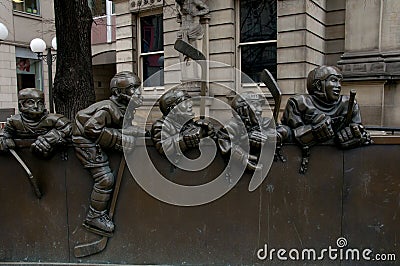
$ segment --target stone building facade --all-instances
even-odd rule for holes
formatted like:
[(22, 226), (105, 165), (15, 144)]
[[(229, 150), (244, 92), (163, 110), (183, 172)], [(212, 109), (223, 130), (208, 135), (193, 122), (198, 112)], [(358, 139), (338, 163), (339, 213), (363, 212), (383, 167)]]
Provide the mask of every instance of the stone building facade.
[[(19, 89), (30, 87), (35, 87), (45, 91), (46, 105), (49, 106), (48, 96), (49, 92), (48, 67), (46, 63), (38, 58), (36, 54), (31, 51), (29, 46), (31, 39), (40, 38), (44, 40), (47, 47), (51, 47), (52, 38), (56, 36), (54, 17), (54, 6), (51, 0), (13, 1), (1, 1), (0, 8), (0, 22), (8, 29), (8, 37), (4, 40), (0, 40), (0, 123), (5, 121), (6, 117), (18, 111), (17, 96)], [(94, 18), (92, 30), (92, 57), (94, 82), (97, 101), (109, 97), (109, 81), (116, 72), (115, 55), (115, 18), (112, 1), (107, 0), (90, 0)], [(52, 78), (54, 79), (56, 68), (56, 62), (52, 63)], [(55, 49), (51, 53), (56, 54)]]
[[(400, 67), (400, 2), (396, 0), (269, 0), (202, 0), (209, 6), (209, 14), (200, 19), (204, 30), (203, 49), (207, 59), (221, 63), (209, 65), (208, 77), (211, 81), (208, 92), (210, 96), (223, 102), (229, 102), (231, 91), (252, 90), (259, 85), (268, 97), (268, 91), (257, 79), (256, 71), (264, 64), (276, 77), (283, 94), (281, 109), (285, 106), (286, 100), (292, 95), (305, 92), (307, 73), (316, 66), (323, 64), (336, 65), (343, 69), (344, 79), (342, 86), (344, 94), (351, 88), (357, 89), (357, 99), (361, 106), (364, 123), (368, 125), (400, 126), (400, 87), (399, 83)], [(145, 109), (167, 89), (179, 83), (181, 79), (179, 65), (181, 56), (173, 47), (180, 27), (174, 0), (113, 0), (114, 9), (111, 15), (98, 19), (92, 37), (92, 49), (94, 69), (94, 82), (98, 100), (107, 97), (109, 80), (116, 71), (129, 70), (137, 73), (143, 81), (160, 70), (165, 70), (145, 84)], [(1, 21), (9, 28), (9, 37), (0, 43), (0, 108), (18, 108), (16, 102), (18, 75), (15, 67), (19, 58), (27, 58), (36, 56), (29, 51), (29, 41), (38, 36), (49, 44), (54, 34), (54, 24), (48, 23), (54, 17), (52, 0), (40, 0), (40, 14), (15, 11), (11, 0), (0, 6)], [(217, 101), (209, 101), (207, 111), (211, 115), (229, 111)], [(47, 68), (43, 63), (38, 71), (43, 73), (39, 82), (47, 94)], [(249, 75), (255, 82), (245, 81), (234, 69), (238, 69)], [(155, 119), (161, 114), (154, 113)], [(193, 94), (199, 93), (195, 88)]]
[[(347, 93), (351, 87), (357, 89), (357, 98), (362, 108), (363, 119), (367, 125), (400, 126), (399, 108), (400, 98), (398, 79), (400, 68), (400, 20), (400, 2), (396, 0), (369, 0), (361, 1), (339, 0), (283, 0), (265, 1), (219, 0), (217, 1), (203, 1), (210, 7), (209, 20), (202, 22), (206, 32), (205, 38), (206, 56), (208, 60), (221, 62), (226, 65), (210, 67), (209, 75), (210, 79), (224, 86), (210, 84), (209, 95), (227, 102), (229, 98), (225, 86), (233, 89), (238, 90), (251, 88), (253, 84), (244, 84), (235, 72), (234, 67), (243, 70), (241, 55), (243, 50), (240, 30), (244, 28), (240, 15), (245, 5), (260, 9), (260, 5), (276, 5), (276, 40), (266, 40), (276, 47), (276, 77), (284, 95), (281, 107), (283, 110), (286, 100), (293, 94), (306, 92), (306, 76), (313, 67), (323, 64), (336, 65), (343, 69), (344, 79), (342, 85), (343, 93)], [(143, 67), (143, 53), (141, 49), (142, 42), (140, 38), (141, 24), (144, 17), (157, 14), (162, 15), (163, 46), (162, 51), (165, 69), (163, 86), (146, 87), (145, 92), (147, 98), (155, 98), (167, 88), (174, 85), (179, 79), (175, 78), (179, 73), (179, 68), (169, 67), (179, 63), (179, 53), (173, 48), (179, 27), (176, 17), (175, 0), (150, 0), (146, 1), (136, 0), (114, 0), (116, 7), (116, 71), (132, 70), (144, 78)], [(211, 104), (208, 112), (221, 112), (217, 104)], [(268, 95), (267, 90), (261, 86), (262, 90)]]
[[(37, 55), (30, 50), (29, 45), (30, 41), (35, 38), (40, 38), (44, 40), (49, 47), (51, 47), (51, 42), (55, 34), (54, 22), (51, 23), (54, 17), (54, 12), (53, 1), (47, 0), (42, 0), (40, 5), (39, 1), (32, 1), (30, 7), (24, 3), (15, 3), (12, 1), (2, 1), (0, 8), (0, 22), (4, 24), (8, 30), (8, 37), (4, 40), (0, 40), (0, 108), (18, 110), (17, 97), (18, 90), (25, 87), (35, 87), (43, 90), (48, 100), (48, 80), (47, 65), (37, 58)], [(55, 63), (52, 70), (55, 74)]]

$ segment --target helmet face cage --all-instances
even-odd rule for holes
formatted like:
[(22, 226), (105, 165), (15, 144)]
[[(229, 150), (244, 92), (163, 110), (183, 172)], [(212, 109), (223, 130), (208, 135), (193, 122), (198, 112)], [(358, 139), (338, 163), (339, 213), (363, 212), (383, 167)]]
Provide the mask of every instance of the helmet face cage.
[(136, 89), (140, 87), (141, 83), (141, 80), (132, 72), (127, 71), (123, 71), (116, 74), (112, 79), (110, 83), (110, 88), (113, 94), (117, 89), (120, 92), (125, 91), (132, 88), (132, 87)]
[(39, 99), (43, 101), (44, 104), (44, 94), (41, 90), (34, 88), (27, 88), (19, 91), (18, 96), (18, 106), (20, 111), (24, 109), (23, 106), (24, 102), (29, 99)]
[(160, 109), (164, 116), (168, 115), (171, 110), (176, 106), (182, 102), (186, 100), (191, 98), (191, 97), (185, 90), (177, 89), (172, 89), (167, 92), (162, 96), (161, 97), (159, 101), (160, 105)]
[(244, 93), (240, 95), (235, 96), (235, 97), (232, 102), (231, 106), (233, 110), (232, 111), (234, 116), (238, 115), (241, 119), (243, 121), (246, 123), (251, 123), (251, 119), (250, 115), (255, 112), (252, 107), (255, 102), (260, 103), (260, 105), (264, 105), (265, 103), (265, 99), (263, 95), (258, 94), (250, 92), (246, 93)]
[[(18, 94), (18, 108), (19, 110), (24, 116), (35, 120), (43, 115), (44, 112), (46, 112), (45, 107), (45, 103), (44, 94), (41, 90), (34, 88), (25, 88), (27, 89), (20, 90)], [(33, 100), (36, 104), (35, 110), (32, 109), (32, 106), (25, 106), (28, 100)]]
[(37, 98), (43, 99), (44, 101), (44, 94), (41, 90), (34, 88), (27, 88), (19, 91), (18, 96), (18, 101), (24, 101), (28, 99)]

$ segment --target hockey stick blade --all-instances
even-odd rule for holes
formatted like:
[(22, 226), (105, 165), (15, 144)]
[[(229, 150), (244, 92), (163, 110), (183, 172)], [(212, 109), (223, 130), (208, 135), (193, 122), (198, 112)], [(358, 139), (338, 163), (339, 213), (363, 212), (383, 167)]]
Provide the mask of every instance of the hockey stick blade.
[(203, 119), (205, 118), (205, 101), (204, 96), (206, 96), (207, 87), (206, 84), (206, 73), (207, 69), (206, 64), (206, 58), (204, 54), (190, 44), (180, 39), (177, 39), (174, 45), (175, 50), (194, 60), (200, 65), (202, 70), (201, 85), (201, 96), (203, 96), (200, 100), (200, 118)]
[(274, 99), (275, 105), (274, 109), (273, 114), (275, 121), (276, 122), (277, 122), (281, 103), (282, 94), (280, 88), (279, 88), (277, 83), (271, 73), (266, 69), (264, 69), (261, 73), (260, 78), (261, 80), (267, 87)]
[(183, 54), (196, 61), (202, 61), (206, 60), (206, 58), (202, 52), (198, 50), (190, 44), (182, 40), (179, 39), (175, 41), (174, 48), (179, 52)]
[(42, 194), (39, 188), (37, 179), (33, 176), (29, 168), (28, 167), (19, 155), (13, 149), (9, 149), (10, 152), (14, 157), (20, 164), (28, 175), (28, 179), (33, 190), (37, 198), (40, 199), (42, 196)]
[(258, 188), (262, 182), (263, 182), (265, 178), (264, 179), (264, 174), (262, 170), (262, 164), (261, 166), (257, 168), (254, 172), (249, 184), (248, 189), (251, 192)]
[(106, 246), (108, 241), (108, 237), (103, 237), (93, 242), (81, 244), (74, 247), (74, 256), (78, 258), (84, 257), (98, 253), (104, 250)]
[[(89, 256), (100, 252), (104, 250), (107, 244), (108, 240), (108, 236), (104, 236), (99, 239), (92, 242), (88, 243), (81, 244), (74, 247), (74, 256), (78, 258), (83, 257)], [(116, 179), (114, 191), (110, 208), (109, 215), (110, 219), (113, 218), (117, 200), (124, 170), (126, 165), (125, 158), (123, 154), (122, 156), (118, 170), (118, 173)]]

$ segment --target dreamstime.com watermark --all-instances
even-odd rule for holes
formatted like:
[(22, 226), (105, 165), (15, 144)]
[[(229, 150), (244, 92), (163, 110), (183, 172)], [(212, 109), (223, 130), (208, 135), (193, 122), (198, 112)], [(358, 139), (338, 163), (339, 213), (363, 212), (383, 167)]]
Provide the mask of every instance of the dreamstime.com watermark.
[(289, 250), (283, 248), (277, 249), (273, 248), (269, 249), (267, 243), (257, 251), (257, 258), (260, 260), (267, 260), (272, 261), (276, 260), (283, 261), (316, 261), (328, 259), (334, 261), (338, 260), (341, 261), (390, 261), (396, 261), (396, 253), (374, 253), (373, 249), (365, 248), (363, 249), (347, 247), (348, 243), (346, 238), (341, 237), (336, 240), (336, 246), (328, 246), (327, 248), (323, 248), (319, 250), (311, 248), (298, 249), (294, 248)]

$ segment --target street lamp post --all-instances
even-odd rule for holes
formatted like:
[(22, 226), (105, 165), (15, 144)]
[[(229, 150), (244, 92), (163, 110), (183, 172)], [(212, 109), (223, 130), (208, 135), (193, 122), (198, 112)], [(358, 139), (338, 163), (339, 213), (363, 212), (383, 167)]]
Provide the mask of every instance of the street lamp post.
[[(50, 47), (46, 48), (46, 44), (43, 40), (39, 38), (35, 38), (30, 42), (30, 46), (31, 50), (37, 54), (38, 59), (42, 60), (47, 63), (48, 69), (49, 93), (49, 103), (50, 113), (54, 113), (53, 95), (52, 90), (53, 90), (52, 71), (52, 64), (55, 60), (56, 58), (56, 54), (52, 54), (52, 48)], [(57, 50), (56, 38), (55, 36), (52, 40), (52, 46), (54, 50)], [(47, 50), (47, 54), (45, 55), (42, 53), (46, 50)]]

